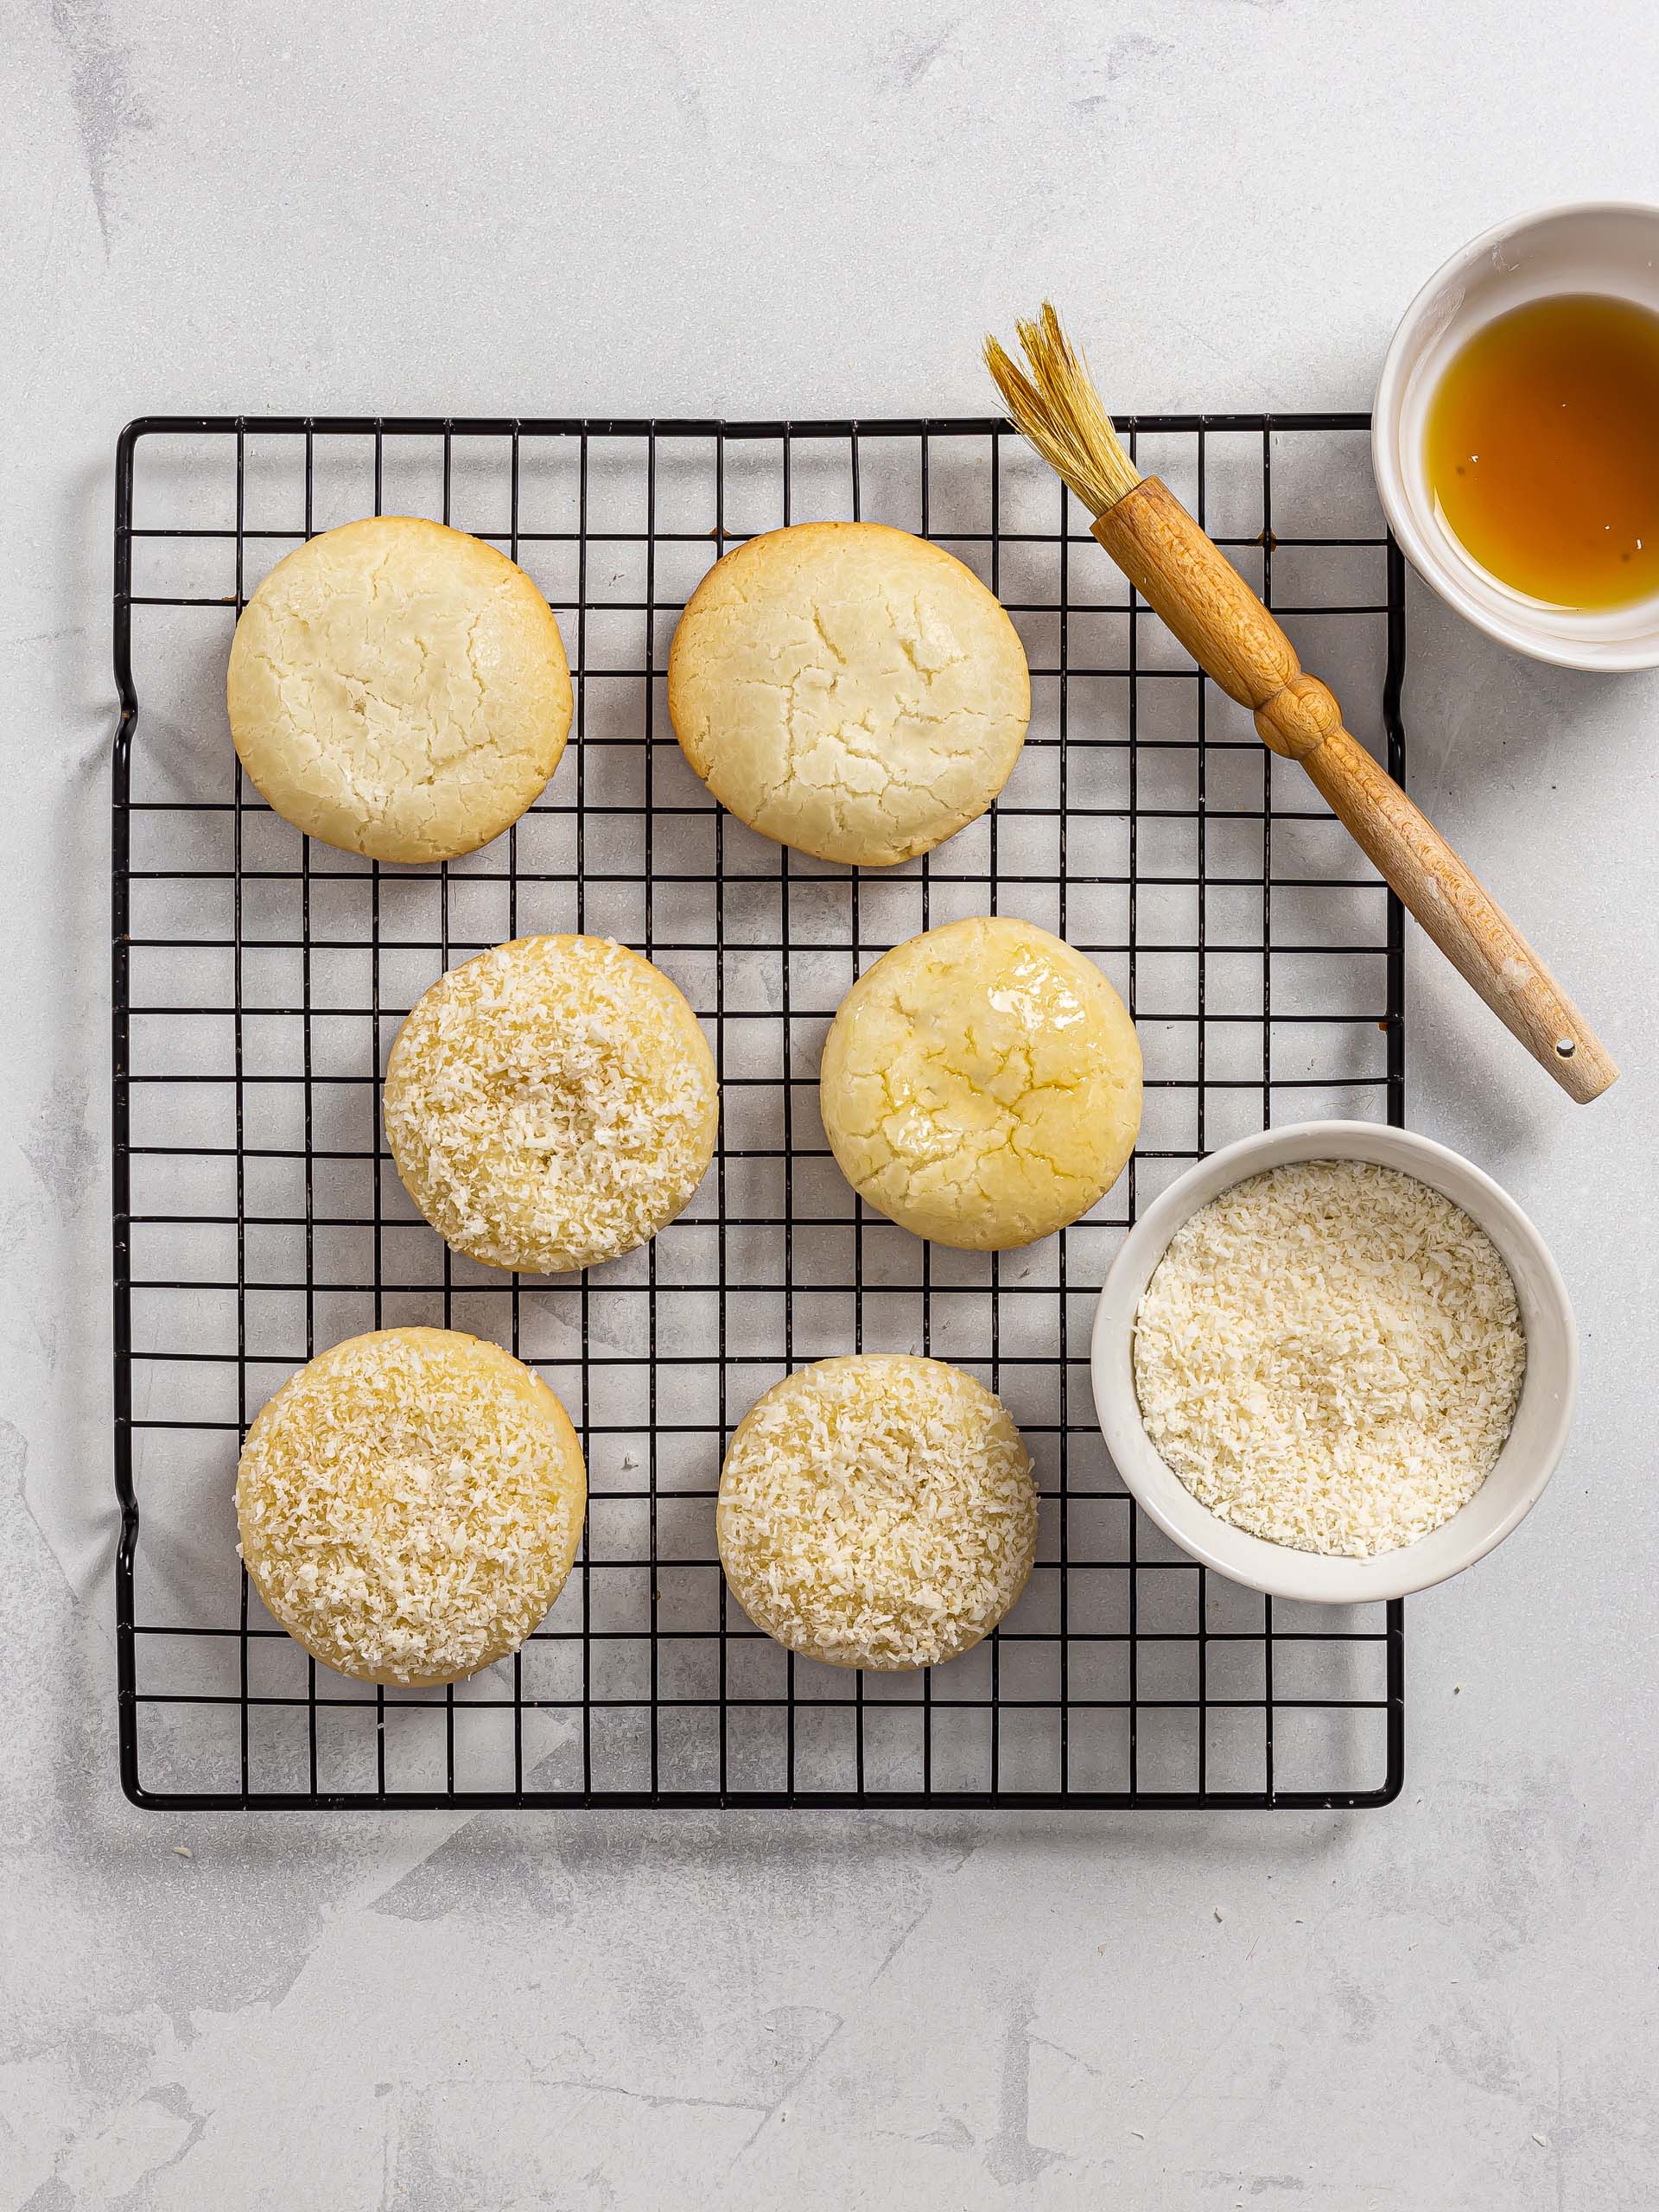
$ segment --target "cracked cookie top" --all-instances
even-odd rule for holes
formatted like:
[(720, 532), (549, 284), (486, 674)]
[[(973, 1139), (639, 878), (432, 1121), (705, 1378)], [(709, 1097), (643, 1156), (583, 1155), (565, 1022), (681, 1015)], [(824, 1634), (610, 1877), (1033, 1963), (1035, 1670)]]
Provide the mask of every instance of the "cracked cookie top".
[(1141, 1110), (1141, 1054), (1134, 1025), (1117, 994), (1093, 963), (1046, 930), (1025, 921), (997, 917), (961, 920), (928, 931), (891, 950), (860, 978), (842, 1004), (827, 1039), (821, 1067), (820, 1111), (833, 1153), (848, 1180), (874, 1207), (919, 1236), (959, 1249), (996, 1251), (1028, 1244), (1077, 1220), (1113, 1185), (1135, 1146)]
[(668, 682), (671, 717), (687, 760), (722, 804), (761, 834), (822, 859), (854, 865), (893, 865), (929, 850), (986, 810), (1007, 781), (1023, 745), (1031, 708), (1025, 651), (1007, 613), (976, 575), (947, 551), (901, 531), (868, 523), (804, 523), (754, 538), (728, 554), (706, 575), (688, 604), (672, 641)]
[(372, 859), (408, 863), (435, 862), (474, 851), (507, 829), (540, 794), (563, 753), (573, 711), (569, 673), (556, 619), (530, 576), (491, 545), (437, 523), (407, 517), (372, 517), (315, 537), (281, 561), (256, 588), (237, 625), (229, 662), (227, 698), (233, 743), (250, 779), (272, 807), (308, 835)]

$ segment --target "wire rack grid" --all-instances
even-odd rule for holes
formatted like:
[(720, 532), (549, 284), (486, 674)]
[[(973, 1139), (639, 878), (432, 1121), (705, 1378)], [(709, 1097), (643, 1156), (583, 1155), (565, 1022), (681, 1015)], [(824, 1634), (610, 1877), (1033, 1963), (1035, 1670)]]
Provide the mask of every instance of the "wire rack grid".
[[(1387, 1802), (1403, 1778), (1402, 1609), (1326, 1611), (1266, 1600), (1195, 1566), (1132, 1506), (1103, 1450), (1085, 1364), (1094, 1294), (1136, 1208), (1192, 1159), (1277, 1116), (1403, 1117), (1401, 912), (1306, 786), (1203, 679), (1088, 537), (1086, 516), (997, 421), (652, 422), (154, 417), (129, 425), (118, 448), (114, 630), (120, 717), (113, 766), (113, 1086), (118, 1658), (122, 1783), (135, 1803), (173, 1808), (462, 1805), (1351, 1806)], [(237, 1560), (232, 1491), (239, 1437), (259, 1405), (304, 1358), (356, 1330), (420, 1320), (493, 1336), (537, 1367), (576, 1421), (589, 1465), (591, 1508), (579, 1563), (547, 1620), (516, 1656), (443, 1693), (376, 1691), (320, 1669), (266, 1616)], [(667, 720), (662, 677), (675, 619), (702, 572), (732, 543), (791, 520), (842, 516), (918, 528), (972, 565), (1009, 607), (1033, 665), (1033, 722), (1020, 766), (989, 816), (905, 868), (859, 873), (787, 853), (721, 812), (685, 768)], [(368, 511), (429, 514), (501, 544), (545, 591), (569, 645), (578, 704), (571, 743), (543, 798), (494, 846), (433, 871), (382, 868), (301, 838), (240, 778), (224, 726), (223, 664), (235, 617), (264, 569), (303, 537)], [(656, 958), (687, 991), (714, 1043), (723, 1102), (717, 1159), (688, 1211), (643, 1251), (572, 1279), (504, 1278), (450, 1254), (411, 1211), (384, 1147), (378, 1080), (402, 1014), (447, 966), (508, 935), (563, 928), (615, 935)], [(1098, 960), (1135, 1014), (1147, 1066), (1142, 1142), (1119, 1186), (1071, 1230), (1024, 1252), (979, 1256), (920, 1244), (855, 1201), (830, 1160), (817, 1111), (817, 1052), (840, 997), (862, 967), (915, 930), (984, 911), (1022, 913)], [(1039, 1564), (1020, 1606), (976, 1653), (920, 1676), (846, 1675), (785, 1653), (753, 1629), (725, 1592), (713, 1545), (713, 1502), (725, 1440), (761, 1389), (809, 1358), (909, 1348), (969, 1367), (1009, 1404), (1033, 1452), (1043, 1503)], [(1363, 416), (1135, 418), (1130, 440), (1232, 551), (1396, 776), (1402, 772), (1403, 568), (1370, 493)]]

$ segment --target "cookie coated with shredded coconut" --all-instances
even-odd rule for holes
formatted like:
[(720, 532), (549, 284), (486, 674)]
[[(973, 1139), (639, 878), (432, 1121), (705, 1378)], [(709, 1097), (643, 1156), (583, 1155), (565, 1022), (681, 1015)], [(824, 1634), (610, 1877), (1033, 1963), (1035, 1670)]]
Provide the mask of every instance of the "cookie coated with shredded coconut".
[(645, 1243), (685, 1207), (710, 1162), (719, 1115), (714, 1060), (692, 1010), (673, 982), (646, 958), (606, 938), (560, 935), (513, 939), (445, 974), (420, 1000), (401, 1029), (389, 1060), (384, 1097), (386, 1135), (400, 1175), (416, 1205), (450, 1245), (489, 1266), (556, 1274), (600, 1263)]
[(1175, 1234), (1136, 1309), (1133, 1351), (1135, 1390), (1147, 1434), (1166, 1464), (1201, 1503), (1230, 1523), (1276, 1544), (1362, 1559), (1409, 1544), (1443, 1523), (1474, 1496), (1497, 1459), (1512, 1426), (1526, 1371), (1526, 1344), (1512, 1278), (1491, 1239), (1459, 1206), (1414, 1177), (1373, 1163), (1341, 1160), (1291, 1163), (1245, 1179), (1193, 1214)]
[(721, 1563), (734, 1595), (752, 1620), (787, 1648), (833, 1666), (892, 1670), (934, 1666), (970, 1648), (1000, 1621), (1021, 1593), (1034, 1560), (1038, 1508), (1029, 1457), (1007, 1408), (975, 1377), (938, 1361), (907, 1355), (862, 1355), (823, 1360), (787, 1376), (757, 1402), (735, 1433), (722, 1470), (715, 1522)]
[(319, 1661), (345, 1675), (391, 1686), (426, 1687), (461, 1679), (515, 1649), (543, 1618), (568, 1575), (583, 1523), (587, 1484), (580, 1445), (559, 1402), (534, 1374), (498, 1345), (456, 1332), (414, 1327), (375, 1332), (338, 1344), (294, 1375), (255, 1418), (240, 1455), (236, 1499), (241, 1550), (251, 1577), (273, 1618)]

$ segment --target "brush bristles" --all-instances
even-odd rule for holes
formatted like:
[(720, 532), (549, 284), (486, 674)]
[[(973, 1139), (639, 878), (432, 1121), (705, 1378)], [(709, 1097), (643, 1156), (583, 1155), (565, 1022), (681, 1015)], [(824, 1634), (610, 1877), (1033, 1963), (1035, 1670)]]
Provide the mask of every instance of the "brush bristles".
[(984, 340), (984, 359), (1003, 397), (1013, 423), (1096, 517), (1106, 512), (1143, 480), (1122, 444), (1091, 382), (1085, 362), (1066, 338), (1052, 304), (1044, 302), (1039, 321), (1017, 321), (1017, 331), (1031, 373), (1019, 367), (993, 335)]

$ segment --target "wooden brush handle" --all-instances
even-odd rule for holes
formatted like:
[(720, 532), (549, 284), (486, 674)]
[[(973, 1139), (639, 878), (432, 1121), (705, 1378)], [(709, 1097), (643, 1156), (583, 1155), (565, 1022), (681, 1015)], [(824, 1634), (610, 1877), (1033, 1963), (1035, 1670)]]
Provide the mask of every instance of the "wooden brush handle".
[(1589, 1103), (1617, 1079), (1618, 1068), (1525, 940), (1449, 844), (1343, 725), (1338, 702), (1323, 682), (1303, 672), (1291, 641), (1254, 591), (1161, 481), (1149, 477), (1096, 521), (1093, 534), (1212, 680), (1254, 715), (1258, 733), (1272, 751), (1300, 762), (1333, 811), (1421, 926), (1507, 1027), (1576, 1102)]
[(1515, 1035), (1577, 1103), (1588, 1103), (1616, 1081), (1619, 1068), (1526, 940), (1457, 854), (1367, 751), (1338, 721), (1322, 742), (1300, 759), (1324, 798), (1435, 944)]

